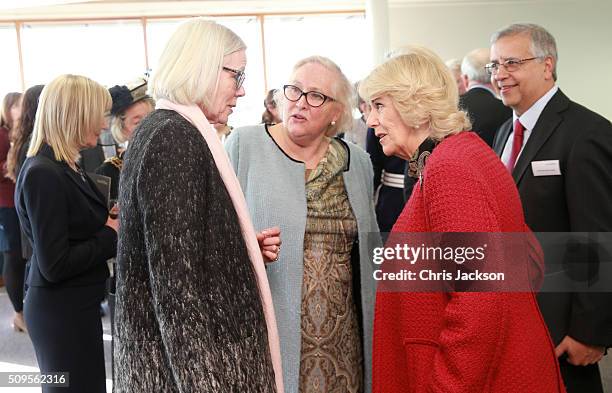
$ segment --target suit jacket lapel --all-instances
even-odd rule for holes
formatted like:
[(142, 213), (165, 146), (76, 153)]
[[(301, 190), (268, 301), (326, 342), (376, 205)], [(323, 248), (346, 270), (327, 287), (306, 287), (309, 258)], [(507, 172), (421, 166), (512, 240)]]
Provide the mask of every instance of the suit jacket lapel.
[(497, 155), (501, 158), (505, 146), (512, 130), (512, 118), (511, 118), (503, 124), (500, 128), (494, 140), (493, 148)]
[(80, 174), (76, 172), (67, 166), (64, 169), (68, 176), (79, 188), (82, 192), (93, 200), (98, 203), (106, 209), (107, 207), (104, 202), (104, 198), (100, 192), (98, 191), (97, 187), (87, 176), (83, 179)]
[(105, 198), (98, 190), (96, 185), (86, 176), (86, 182), (84, 182), (80, 175), (71, 169), (65, 162), (56, 160), (53, 149), (46, 143), (42, 145), (38, 154), (46, 157), (62, 167), (67, 175), (79, 188), (83, 193), (98, 203), (106, 209), (108, 208), (104, 202)]
[(518, 185), (526, 171), (538, 152), (557, 128), (562, 119), (558, 113), (567, 108), (570, 100), (559, 90), (551, 99), (542, 112), (526, 144), (517, 161), (512, 174), (516, 184)]

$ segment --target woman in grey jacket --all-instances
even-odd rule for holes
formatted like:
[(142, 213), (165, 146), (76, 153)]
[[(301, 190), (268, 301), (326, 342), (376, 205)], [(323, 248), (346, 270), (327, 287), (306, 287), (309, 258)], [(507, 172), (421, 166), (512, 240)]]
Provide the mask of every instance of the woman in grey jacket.
[(226, 148), (239, 179), (257, 229), (280, 225), (283, 244), (280, 259), (266, 266), (279, 327), (286, 390), (292, 392), (368, 392), (371, 358), (372, 303), (374, 299), (374, 283), (369, 249), (379, 242), (372, 198), (372, 168), (368, 155), (357, 146), (332, 137), (352, 122), (350, 99), (353, 88), (337, 66), (329, 59), (317, 56), (304, 59), (296, 64), (289, 83), (279, 90), (279, 100), (283, 115), (283, 122), (273, 126), (261, 125), (236, 129), (226, 141)]

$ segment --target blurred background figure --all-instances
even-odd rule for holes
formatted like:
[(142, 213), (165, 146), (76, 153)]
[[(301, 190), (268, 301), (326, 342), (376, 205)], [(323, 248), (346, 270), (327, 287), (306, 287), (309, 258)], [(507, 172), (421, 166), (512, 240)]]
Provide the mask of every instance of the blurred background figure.
[(270, 89), (264, 100), (264, 104), (265, 110), (262, 115), (262, 119), (261, 123), (266, 124), (273, 125), (282, 122), (279, 112), (277, 108), (277, 104), (274, 97), (277, 90), (275, 89)]
[(461, 66), (461, 61), (453, 58), (446, 61), (445, 63), (448, 68), (451, 72), (451, 74), (454, 78), (458, 89), (458, 94), (461, 95), (466, 92), (466, 86), (462, 77)]
[(233, 128), (227, 124), (226, 124), (217, 123), (213, 125), (217, 133), (217, 135), (222, 144), (224, 142), (231, 132), (232, 132)]
[(26, 160), (17, 179), (16, 194), (16, 207), (22, 227), (33, 246), (24, 311), (25, 320), (35, 351), (41, 373), (69, 372), (69, 387), (60, 388), (43, 385), (42, 392), (81, 392), (104, 393), (106, 389), (105, 367), (100, 314), (100, 303), (105, 294), (106, 281), (109, 275), (107, 260), (115, 255), (118, 223), (109, 217), (105, 199), (94, 183), (77, 163), (80, 149), (96, 146), (100, 132), (108, 125), (104, 114), (111, 108), (111, 98), (106, 88), (86, 77), (74, 75), (61, 75), (45, 86), (42, 92)]
[(15, 129), (11, 147), (8, 154), (7, 163), (7, 177), (15, 181), (26, 158), (26, 154), (30, 143), (40, 95), (45, 85), (36, 85), (27, 89), (22, 98), (21, 103), (21, 115), (19, 123)]
[(113, 103), (110, 113), (111, 117), (110, 124), (110, 130), (116, 145), (116, 153), (113, 157), (106, 159), (104, 163), (96, 169), (96, 173), (109, 177), (111, 179), (110, 200), (115, 202), (118, 197), (119, 178), (123, 163), (123, 158), (125, 150), (132, 136), (134, 131), (144, 117), (145, 118), (154, 108), (154, 102), (147, 94), (147, 80), (141, 78), (122, 86), (117, 85), (109, 89)]
[[(20, 121), (15, 131), (12, 145), (9, 151), (7, 161), (7, 177), (16, 182), (17, 178), (25, 160), (31, 139), (40, 95), (45, 85), (35, 85), (26, 90), (22, 99), (22, 113)], [(21, 245), (22, 255), (24, 262), (29, 260), (32, 254), (32, 248), (29, 240), (20, 227), (21, 239)], [(15, 288), (23, 287), (24, 281), (24, 274), (25, 264), (17, 264), (14, 268), (15, 284)], [(15, 292), (15, 296), (19, 296), (19, 292)], [(21, 284), (18, 283), (21, 279)], [(17, 303), (19, 298), (16, 298)]]
[(472, 130), (478, 134), (489, 146), (493, 146), (493, 141), (499, 127), (512, 116), (512, 109), (504, 105), (500, 99), (498, 99), (491, 83), (491, 78), (484, 66), (490, 62), (490, 50), (487, 48), (479, 48), (468, 53), (464, 58), (461, 65), (461, 71), (464, 84), (467, 88), (466, 92), (460, 96), (459, 106), (467, 112), (472, 124)]
[[(37, 85), (27, 89), (22, 98), (21, 111), (21, 115), (19, 123), (15, 128), (13, 133), (12, 144), (7, 155), (6, 168), (6, 177), (15, 182), (19, 173), (21, 167), (26, 158), (26, 154), (30, 140), (38, 104), (38, 99), (44, 85)], [(26, 262), (30, 257), (32, 253), (32, 248), (28, 240), (17, 221), (21, 250), (12, 252), (12, 256), (6, 258), (5, 267), (5, 276), (7, 283), (7, 291), (15, 312), (13, 323), (15, 330), (26, 331), (25, 323), (22, 312), (23, 308), (24, 286), (26, 270)]]
[(15, 186), (14, 181), (7, 176), (7, 155), (14, 137), (15, 130), (18, 126), (21, 115), (21, 100), (22, 94), (18, 92), (11, 92), (4, 97), (0, 111), (0, 252), (0, 287), (6, 284), (10, 299), (17, 313), (14, 319), (13, 325), (16, 331), (25, 331), (21, 310), (20, 297), (16, 295), (19, 291), (16, 287), (17, 283), (14, 276), (16, 265), (22, 264), (21, 258), (19, 224), (14, 206), (14, 192)]
[(298, 60), (287, 83), (277, 96), (284, 122), (273, 126), (263, 125), (238, 128), (227, 139), (226, 148), (244, 192), (256, 228), (280, 227), (283, 239), (283, 250), (279, 261), (267, 265), (280, 334), (285, 387), (288, 392), (369, 392), (374, 285), (368, 249), (379, 238), (373, 207), (373, 187), (371, 163), (363, 150), (334, 136), (352, 124), (353, 87), (337, 65), (326, 57), (314, 56)]
[(358, 118), (353, 118), (352, 123), (347, 130), (344, 130), (337, 135), (345, 140), (355, 144), (364, 150), (366, 150), (367, 129), (366, 122), (366, 117), (364, 117), (364, 112), (367, 105), (359, 96), (357, 92), (359, 82), (355, 82), (353, 91), (354, 97), (353, 103), (354, 101), (356, 104), (356, 110), (358, 110), (361, 116)]

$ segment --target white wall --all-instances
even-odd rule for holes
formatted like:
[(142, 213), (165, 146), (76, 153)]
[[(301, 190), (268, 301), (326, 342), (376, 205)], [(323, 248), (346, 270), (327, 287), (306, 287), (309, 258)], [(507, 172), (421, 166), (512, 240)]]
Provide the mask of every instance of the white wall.
[(419, 2), (390, 3), (389, 18), (390, 48), (408, 44), (419, 44), (434, 49), (443, 59), (456, 58), (461, 59), (467, 52), (476, 47), (488, 47), (491, 34), (497, 29), (514, 22), (527, 22), (540, 24), (552, 33), (556, 38), (559, 52), (558, 83), (562, 90), (572, 99), (612, 120), (612, 21), (612, 0), (562, 0), (498, 1), (473, 1)]

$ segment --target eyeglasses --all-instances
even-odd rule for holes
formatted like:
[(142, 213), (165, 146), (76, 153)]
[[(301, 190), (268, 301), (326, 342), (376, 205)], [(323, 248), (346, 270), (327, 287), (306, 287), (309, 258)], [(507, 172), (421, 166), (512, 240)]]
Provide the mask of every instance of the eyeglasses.
[(223, 66), (222, 69), (229, 72), (233, 73), (236, 83), (236, 88), (238, 91), (242, 85), (244, 81), (246, 76), (244, 71), (242, 70), (238, 70)]
[(284, 85), (283, 87), (284, 95), (289, 101), (296, 102), (300, 100), (302, 96), (305, 96), (307, 104), (313, 107), (319, 107), (323, 105), (327, 100), (335, 101), (335, 99), (324, 94), (319, 92), (313, 91), (304, 92), (296, 86), (292, 85)]
[(513, 72), (518, 70), (522, 64), (528, 61), (541, 58), (539, 57), (531, 57), (533, 58), (519, 59), (509, 59), (501, 63), (495, 62), (489, 63), (484, 66), (488, 74), (491, 75), (498, 73), (500, 66), (503, 66), (507, 72)]

